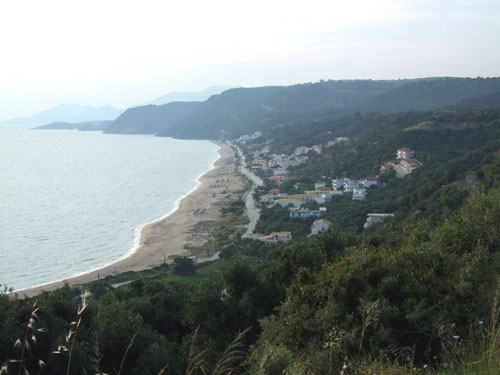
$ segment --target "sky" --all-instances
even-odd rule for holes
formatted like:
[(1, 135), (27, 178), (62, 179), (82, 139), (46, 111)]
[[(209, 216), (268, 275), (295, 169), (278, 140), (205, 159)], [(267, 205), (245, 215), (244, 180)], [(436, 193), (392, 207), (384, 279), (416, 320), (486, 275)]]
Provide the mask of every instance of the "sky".
[(251, 1), (229, 0), (143, 0), (139, 1), (117, 0), (22, 0), (0, 2), (0, 120), (29, 115), (66, 103), (90, 104), (95, 106), (112, 105), (121, 109), (150, 100), (172, 91), (200, 91), (214, 85), (254, 86), (285, 85), (331, 79), (390, 79), (438, 76), (481, 77), (500, 77), (500, 0), (300, 0), (255, 0)]

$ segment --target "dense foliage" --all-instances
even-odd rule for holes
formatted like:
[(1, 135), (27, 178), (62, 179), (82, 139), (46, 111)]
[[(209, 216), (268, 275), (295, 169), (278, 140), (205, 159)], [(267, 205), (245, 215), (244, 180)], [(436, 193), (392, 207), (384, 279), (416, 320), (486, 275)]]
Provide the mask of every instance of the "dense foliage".
[(169, 130), (173, 124), (185, 116), (199, 106), (200, 102), (174, 102), (160, 105), (150, 105), (134, 107), (128, 109), (118, 117), (112, 123), (108, 125), (105, 131), (107, 133), (130, 134), (157, 134)]
[[(91, 300), (87, 308), (81, 315), (81, 325), (75, 340), (70, 373), (98, 372), (116, 373), (127, 352), (122, 374), (157, 374), (167, 363), (172, 374), (184, 373), (195, 329), (199, 327), (194, 350), (205, 351), (206, 368), (211, 368), (237, 333), (252, 326), (245, 339), (246, 344), (258, 342), (247, 365), (253, 368), (291, 367), (306, 363), (310, 374), (321, 374), (332, 368), (339, 370), (347, 359), (351, 363), (368, 355), (375, 359), (388, 354), (405, 362), (404, 348), (411, 348), (413, 363), (440, 363), (443, 348), (451, 342), (466, 339), (483, 322), (488, 322), (498, 276), (500, 233), (500, 190), (493, 189), (488, 193), (475, 193), (463, 207), (436, 227), (422, 222), (391, 243), (373, 245), (369, 236), (362, 238), (328, 232), (301, 243), (288, 243), (272, 250), (254, 267), (243, 258), (233, 258), (218, 272), (201, 285), (141, 279)], [(44, 328), (44, 332), (32, 332), (37, 337), (23, 363), (34, 370), (41, 358), (47, 365), (40, 373), (65, 374), (68, 354), (53, 354), (71, 327), (70, 322), (78, 319), (79, 294), (67, 287), (51, 293), (44, 293), (37, 298), (39, 310), (31, 325), (34, 329)], [(13, 345), (18, 337), (23, 337), (31, 312), (32, 299), (19, 300), (2, 293), (0, 297), (0, 351), (2, 361), (21, 356)], [(15, 373), (17, 364), (10, 363), (10, 371)], [(390, 229), (385, 227), (386, 235), (391, 236)]]

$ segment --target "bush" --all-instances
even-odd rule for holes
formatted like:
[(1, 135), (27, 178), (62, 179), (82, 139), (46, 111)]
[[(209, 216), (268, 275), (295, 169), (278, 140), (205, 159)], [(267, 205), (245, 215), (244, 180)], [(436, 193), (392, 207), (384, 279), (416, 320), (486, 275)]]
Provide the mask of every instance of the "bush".
[(186, 276), (195, 274), (196, 270), (196, 268), (193, 262), (189, 259), (185, 257), (181, 257), (183, 258), (177, 258), (174, 260), (173, 267), (173, 272), (175, 275), (182, 276)]

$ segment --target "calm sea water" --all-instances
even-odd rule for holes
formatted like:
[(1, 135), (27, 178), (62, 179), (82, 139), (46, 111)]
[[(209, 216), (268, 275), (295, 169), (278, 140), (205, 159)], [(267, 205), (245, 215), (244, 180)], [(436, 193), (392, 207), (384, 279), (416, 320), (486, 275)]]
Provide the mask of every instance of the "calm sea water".
[(59, 280), (103, 266), (127, 255), (136, 246), (140, 229), (144, 224), (164, 216), (176, 208), (179, 200), (198, 185), (197, 178), (210, 168), (218, 156), (215, 144), (207, 141), (188, 141), (137, 135), (107, 135), (98, 132), (58, 131), (44, 131), (0, 129), (0, 284), (19, 289)]

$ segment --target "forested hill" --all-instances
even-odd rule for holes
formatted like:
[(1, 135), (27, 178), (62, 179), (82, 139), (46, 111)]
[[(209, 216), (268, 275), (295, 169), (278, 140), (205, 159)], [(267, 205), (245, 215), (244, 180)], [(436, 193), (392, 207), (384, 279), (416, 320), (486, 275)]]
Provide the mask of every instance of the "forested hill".
[(426, 78), (409, 80), (359, 80), (325, 81), (287, 86), (280, 86), (230, 89), (201, 103), (171, 103), (160, 106), (143, 106), (129, 109), (110, 126), (107, 133), (149, 133), (180, 138), (205, 139), (234, 138), (260, 130), (266, 130), (280, 125), (320, 119), (349, 117), (357, 112), (379, 112), (383, 113), (443, 109), (470, 108), (500, 108), (500, 78)]
[(38, 127), (34, 128), (34, 130), (69, 130), (92, 131), (104, 131), (113, 121), (88, 121), (86, 122), (71, 123), (65, 122), (54, 122)]
[(357, 107), (356, 110), (362, 112), (391, 112), (432, 110), (453, 107), (500, 107), (500, 102), (491, 100), (492, 96), (498, 98), (500, 91), (500, 78), (478, 78), (474, 79), (470, 78), (441, 78), (437, 79), (427, 79), (411, 82), (396, 88), (390, 91), (368, 100)]
[[(484, 187), (497, 186), (500, 176), (498, 152), (500, 148), (500, 110), (486, 110), (447, 110), (390, 114), (358, 114), (346, 119), (333, 119), (328, 121), (284, 126), (264, 132), (262, 136), (252, 142), (250, 151), (268, 148), (272, 153), (291, 155), (298, 146), (322, 146), (322, 152), (318, 154), (312, 151), (308, 153), (309, 159), (303, 164), (289, 168), (293, 177), (279, 186), (280, 192), (295, 194), (295, 184), (302, 186), (304, 190), (312, 190), (316, 181), (328, 181), (333, 178), (350, 178), (357, 179), (379, 175), (384, 187), (371, 189), (363, 202), (354, 201), (350, 196), (336, 199), (326, 205), (328, 211), (322, 216), (330, 221), (337, 230), (360, 232), (369, 212), (383, 212), (394, 213), (398, 219), (424, 217), (429, 221), (438, 221), (444, 213), (456, 210), (468, 193), (467, 183), (469, 176), (474, 175)], [(394, 173), (381, 174), (380, 166), (388, 162), (396, 162), (396, 150), (402, 146), (415, 150), (416, 157), (423, 165), (404, 178), (397, 178)], [(278, 225), (285, 220), (291, 222), (288, 211), (274, 208), (263, 212), (256, 231), (263, 233), (279, 230), (290, 230), (295, 237), (309, 233), (310, 227), (284, 227)], [(349, 136), (349, 142), (334, 144), (335, 137)], [(260, 175), (265, 179), (269, 175)], [(276, 187), (269, 184), (269, 189)]]
[(104, 133), (133, 134), (156, 134), (169, 131), (172, 125), (183, 117), (197, 108), (201, 102), (173, 102), (161, 105), (148, 105), (129, 108), (107, 127)]
[(351, 81), (323, 81), (316, 83), (300, 84), (292, 86), (282, 86), (232, 89), (210, 98), (194, 111), (174, 125), (170, 131), (163, 134), (184, 138), (217, 138), (224, 135), (235, 137), (247, 133), (281, 124), (321, 115), (326, 111), (333, 109), (337, 111), (346, 110), (356, 106), (373, 97), (377, 96), (402, 85), (407, 81), (387, 81), (353, 80)]

